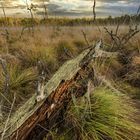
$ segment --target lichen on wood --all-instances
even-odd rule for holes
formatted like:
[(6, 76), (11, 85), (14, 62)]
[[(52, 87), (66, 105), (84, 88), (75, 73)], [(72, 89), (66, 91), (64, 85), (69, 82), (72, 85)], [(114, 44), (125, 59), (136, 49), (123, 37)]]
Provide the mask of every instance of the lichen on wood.
[[(54, 92), (59, 86), (62, 81), (68, 81), (72, 79), (77, 73), (81, 68), (79, 65), (79, 64), (83, 58), (87, 55), (90, 50), (88, 49), (83, 52), (77, 57), (65, 63), (48, 82), (45, 87), (45, 99), (42, 101), (38, 103), (36, 103), (36, 95), (34, 95), (23, 105), (12, 115), (8, 123), (8, 127), (6, 129), (5, 137), (3, 138), (8, 139), (8, 138), (13, 140), (16, 135), (20, 135), (16, 137), (19, 139), (26, 139), (25, 138), (26, 134), (30, 134), (29, 133), (40, 120), (40, 119), (36, 113), (39, 109), (40, 111), (42, 107), (46, 100), (48, 96)], [(4, 123), (0, 123), (0, 136), (3, 132), (3, 130), (5, 123), (5, 121)], [(21, 131), (24, 131), (25, 134), (20, 136)], [(48, 106), (43, 107), (47, 110), (47, 108)], [(34, 120), (31, 119), (33, 118)], [(26, 123), (27, 122), (29, 123)]]

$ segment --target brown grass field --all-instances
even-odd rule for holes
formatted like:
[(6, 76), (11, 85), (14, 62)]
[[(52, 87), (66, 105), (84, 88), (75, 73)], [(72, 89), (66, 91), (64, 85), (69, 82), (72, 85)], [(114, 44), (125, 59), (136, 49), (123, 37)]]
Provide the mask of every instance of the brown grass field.
[[(104, 85), (99, 85), (94, 93), (96, 93), (94, 98), (100, 101), (101, 96), (103, 99), (99, 104), (101, 107), (99, 111), (100, 115), (110, 114), (109, 110), (113, 111), (108, 108), (108, 101), (116, 111), (121, 108), (114, 105), (115, 104), (119, 104), (119, 102), (122, 106), (124, 102), (127, 107), (123, 109), (123, 113), (130, 115), (129, 121), (134, 119), (133, 123), (129, 122), (125, 122), (127, 117), (124, 114), (124, 120), (120, 120), (120, 124), (118, 121), (118, 129), (116, 131), (112, 129), (113, 122), (113, 118), (111, 119), (105, 124), (101, 126), (102, 122), (106, 121), (108, 120), (104, 120), (96, 125), (97, 118), (92, 122), (89, 122), (87, 126), (88, 127), (84, 126), (85, 130), (84, 133), (79, 127), (74, 129), (68, 130), (63, 132), (58, 135), (54, 129), (50, 132), (49, 136), (46, 136), (47, 140), (51, 135), (53, 139), (58, 139), (63, 140), (76, 139), (76, 136), (73, 138), (72, 137), (71, 133), (75, 134), (79, 130), (79, 134), (82, 140), (88, 139), (99, 140), (101, 139), (106, 140), (123, 140), (123, 139), (138, 140), (139, 138), (138, 134), (140, 129), (140, 120), (137, 118), (140, 114), (140, 45), (140, 33), (131, 38), (124, 46), (120, 48), (117, 46), (112, 47), (113, 42), (109, 35), (104, 30), (103, 26), (99, 26), (101, 33), (96, 26), (84, 26), (74, 26), (73, 27), (67, 26), (36, 26), (34, 29), (34, 35), (31, 34), (27, 28), (19, 39), (21, 32), (22, 28), (18, 27), (9, 27), (8, 30), (10, 34), (8, 41), (3, 34), (0, 34), (0, 57), (6, 60), (7, 71), (9, 76), (9, 84), (7, 94), (4, 94), (5, 78), (4, 72), (1, 64), (0, 67), (0, 96), (5, 99), (2, 107), (4, 118), (6, 118), (8, 114), (10, 107), (14, 97), (16, 97), (16, 99), (14, 107), (13, 112), (27, 100), (31, 96), (36, 93), (36, 82), (40, 74), (38, 67), (38, 62), (41, 62), (41, 67), (46, 73), (46, 77), (45, 81), (47, 82), (63, 63), (75, 57), (88, 47), (82, 32), (83, 30), (86, 35), (86, 38), (91, 45), (98, 41), (102, 37), (104, 44), (104, 50), (115, 52), (119, 52), (121, 54), (116, 58), (96, 59), (94, 64), (96, 71), (109, 80), (112, 85), (116, 89), (120, 91), (125, 98), (122, 97), (123, 103), (121, 104), (120, 97), (114, 97), (109, 89), (103, 90)], [(72, 119), (66, 119), (67, 122), (70, 121), (74, 124), (79, 123), (77, 126), (80, 124), (80, 120), (74, 109), (76, 110), (74, 104), (73, 107), (68, 114), (68, 118), (74, 117)], [(119, 29), (119, 36), (121, 36), (128, 31), (128, 26), (122, 25)], [(110, 30), (115, 30), (115, 26), (108, 25), (107, 28)], [(88, 134), (91, 130), (93, 133), (93, 128), (95, 128), (94, 134), (90, 136), (84, 134)], [(126, 128), (126, 131), (122, 132), (118, 130), (122, 128)], [(137, 131), (138, 132), (135, 138), (131, 136)], [(1, 27), (1, 32), (5, 33), (4, 29)], [(99, 93), (104, 93), (102, 97)], [(103, 108), (102, 104), (105, 104), (105, 108)], [(129, 128), (129, 123), (133, 126)], [(68, 124), (64, 127), (68, 128)], [(83, 107), (82, 103), (79, 104)], [(108, 112), (104, 112), (105, 109)], [(127, 108), (129, 110), (124, 110)], [(97, 128), (102, 130), (95, 129)], [(110, 132), (107, 129), (109, 128)], [(89, 124), (91, 123), (91, 127)]]

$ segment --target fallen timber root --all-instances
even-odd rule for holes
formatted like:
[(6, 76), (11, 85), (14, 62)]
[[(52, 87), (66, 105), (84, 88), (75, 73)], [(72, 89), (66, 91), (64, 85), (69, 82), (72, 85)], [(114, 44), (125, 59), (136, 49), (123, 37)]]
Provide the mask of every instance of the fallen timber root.
[[(58, 120), (63, 118), (64, 113), (67, 109), (67, 107), (71, 100), (73, 95), (77, 98), (82, 96), (86, 93), (87, 89), (88, 81), (94, 79), (94, 71), (90, 64), (91, 61), (93, 56), (96, 52), (94, 51), (97, 45), (98, 49), (102, 43), (100, 41), (95, 47), (95, 48), (91, 48), (86, 50), (83, 52), (77, 57), (65, 63), (48, 82), (45, 87), (45, 99), (40, 102), (36, 102), (36, 95), (35, 95), (29, 99), (26, 103), (19, 108), (10, 119), (7, 126), (8, 126), (5, 131), (5, 134), (3, 134), (4, 123), (0, 123), (0, 139), (2, 135), (4, 135), (3, 139), (6, 140), (42, 140), (44, 136), (48, 133), (49, 130), (52, 125), (58, 122)], [(94, 56), (98, 56), (97, 54)]]

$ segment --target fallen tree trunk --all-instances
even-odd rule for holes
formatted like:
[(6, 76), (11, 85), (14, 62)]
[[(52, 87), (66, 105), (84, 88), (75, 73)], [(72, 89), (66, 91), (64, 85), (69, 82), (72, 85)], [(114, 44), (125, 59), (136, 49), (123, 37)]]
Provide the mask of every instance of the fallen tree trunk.
[[(0, 135), (2, 139), (19, 140), (38, 140), (43, 138), (45, 134), (49, 131), (50, 127), (59, 120), (61, 120), (66, 109), (71, 100), (73, 94), (76, 98), (77, 97), (83, 96), (86, 92), (89, 79), (95, 78), (94, 77), (94, 72), (90, 64), (94, 54), (96, 53), (94, 47), (91, 48), (84, 51), (77, 57), (76, 58), (65, 63), (48, 82), (45, 87), (45, 98), (40, 102), (36, 102), (36, 95), (33, 96), (11, 116), (8, 122), (4, 122), (5, 123), (0, 123)], [(101, 42), (100, 42), (95, 46), (99, 48), (101, 44)], [(6, 128), (5, 127), (6, 123), (7, 123), (7, 127)], [(5, 130), (2, 129), (5, 128), (5, 129)]]
[(62, 108), (68, 104), (71, 99), (71, 95), (74, 94), (78, 97), (78, 96), (82, 96), (86, 91), (87, 87), (87, 82), (88, 74), (93, 73), (86, 68), (88, 67), (82, 67), (82, 69), (79, 65), (81, 61), (88, 54), (90, 50), (86, 50), (76, 58), (65, 63), (56, 73), (52, 78), (46, 85), (45, 92), (45, 99), (37, 104), (36, 99), (36, 94), (32, 97), (22, 106), (13, 114), (9, 120), (6, 130), (3, 130), (4, 127), (6, 122), (0, 124), (0, 134), (3, 139), (17, 140), (34, 139), (39, 139), (43, 136), (38, 135), (42, 133), (42, 129), (40, 126), (49, 128), (51, 122), (51, 118), (55, 116), (56, 112), (60, 114)]

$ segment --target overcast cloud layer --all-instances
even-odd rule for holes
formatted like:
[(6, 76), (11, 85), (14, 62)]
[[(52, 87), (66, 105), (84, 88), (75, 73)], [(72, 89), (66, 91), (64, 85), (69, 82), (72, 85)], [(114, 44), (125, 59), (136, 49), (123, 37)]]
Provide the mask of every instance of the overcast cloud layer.
[[(48, 14), (54, 16), (54, 15), (59, 16), (67, 16), (74, 17), (81, 16), (79, 17), (89, 16), (87, 17), (92, 16), (92, 10), (93, 0), (28, 0), (29, 5), (31, 3), (32, 3), (37, 6), (34, 12), (36, 16), (42, 16), (43, 14), (43, 1), (44, 1), (48, 9)], [(96, 11), (98, 17), (103, 17), (111, 15), (113, 16), (117, 16), (127, 14), (135, 14), (140, 4), (140, 0), (97, 0)], [(18, 16), (24, 16), (29, 14), (27, 14), (26, 5), (26, 0), (0, 0), (3, 4), (5, 8), (7, 15)], [(0, 15), (2, 15), (2, 10), (0, 10)]]

